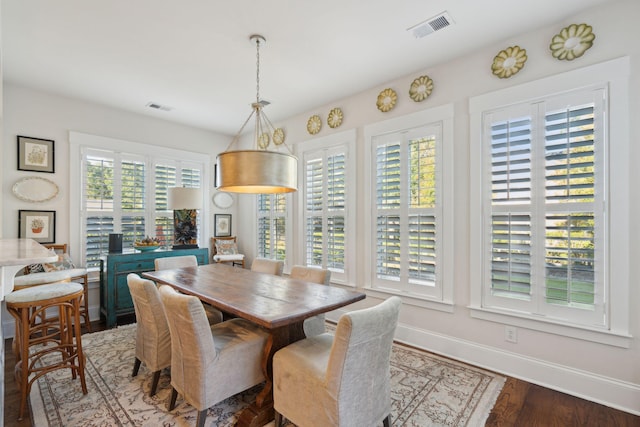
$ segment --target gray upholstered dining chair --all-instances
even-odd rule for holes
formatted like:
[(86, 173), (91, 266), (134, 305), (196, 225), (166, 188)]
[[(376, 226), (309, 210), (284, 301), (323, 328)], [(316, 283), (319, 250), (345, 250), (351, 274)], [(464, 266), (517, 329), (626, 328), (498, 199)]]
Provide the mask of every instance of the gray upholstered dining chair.
[(268, 335), (266, 331), (246, 320), (237, 318), (210, 326), (199, 299), (195, 297), (181, 294), (169, 286), (164, 285), (158, 288), (163, 301), (171, 335), (181, 339), (172, 339), (171, 360), (171, 384), (173, 388), (168, 409), (173, 411), (178, 393), (182, 395), (186, 401), (198, 410), (196, 426), (204, 426), (208, 408), (227, 398), (258, 384), (265, 380), (261, 366), (261, 358)]
[(284, 263), (280, 260), (275, 260), (263, 258), (255, 258), (252, 263), (251, 270), (255, 272), (271, 274), (281, 276), (283, 272)]
[(161, 370), (170, 366), (171, 362), (171, 341), (169, 328), (160, 295), (154, 282), (141, 278), (136, 274), (132, 273), (127, 275), (127, 282), (133, 302), (137, 322), (135, 360), (132, 374), (134, 378), (138, 373), (142, 361), (153, 374), (153, 379), (149, 395), (153, 396), (156, 392)]
[(401, 303), (400, 298), (394, 296), (376, 306), (351, 312), (340, 317), (334, 336), (327, 333), (298, 341), (276, 352), (273, 359), (274, 393), (274, 406), (276, 413), (276, 427), (282, 426), (284, 417), (299, 427), (344, 426), (374, 426), (383, 423), (385, 427), (390, 427), (391, 398), (390, 393), (390, 354)]
[[(291, 270), (290, 275), (291, 278), (319, 284), (329, 285), (331, 275), (331, 271), (327, 269), (316, 268), (312, 267), (307, 267), (299, 265), (294, 265)], [(321, 334), (325, 332), (325, 314), (320, 314), (305, 320), (303, 326), (304, 332), (306, 337), (309, 337)]]
[[(197, 259), (195, 255), (182, 255), (182, 256), (154, 258), (155, 271), (190, 267), (197, 267), (198, 265)], [(211, 306), (203, 303), (208, 320), (210, 324), (218, 323), (223, 321), (223, 316), (222, 312)]]

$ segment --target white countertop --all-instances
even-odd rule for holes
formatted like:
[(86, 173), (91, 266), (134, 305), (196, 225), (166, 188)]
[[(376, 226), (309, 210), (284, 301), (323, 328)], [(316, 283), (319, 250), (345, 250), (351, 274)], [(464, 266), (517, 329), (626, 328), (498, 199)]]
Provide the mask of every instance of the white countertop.
[(46, 248), (34, 240), (30, 239), (0, 239), (0, 300), (3, 300), (5, 295), (14, 289), (13, 279), (17, 272), (27, 265), (35, 263), (54, 262), (59, 258), (54, 251), (50, 251)]
[(57, 255), (46, 248), (37, 242), (31, 239), (0, 239), (0, 266), (28, 265), (34, 263), (53, 262), (58, 259)]

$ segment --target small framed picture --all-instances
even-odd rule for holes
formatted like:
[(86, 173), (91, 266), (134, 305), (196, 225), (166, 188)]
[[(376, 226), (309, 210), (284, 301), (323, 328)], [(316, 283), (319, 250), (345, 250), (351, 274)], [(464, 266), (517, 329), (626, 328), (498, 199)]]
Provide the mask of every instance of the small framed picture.
[(226, 237), (231, 236), (231, 224), (232, 216), (229, 214), (214, 214), (215, 223), (214, 236), (217, 237)]
[(55, 172), (54, 140), (41, 139), (17, 135), (18, 151), (18, 170), (52, 173)]
[(55, 223), (56, 211), (19, 210), (19, 238), (27, 238), (32, 239), (40, 243), (55, 243)]

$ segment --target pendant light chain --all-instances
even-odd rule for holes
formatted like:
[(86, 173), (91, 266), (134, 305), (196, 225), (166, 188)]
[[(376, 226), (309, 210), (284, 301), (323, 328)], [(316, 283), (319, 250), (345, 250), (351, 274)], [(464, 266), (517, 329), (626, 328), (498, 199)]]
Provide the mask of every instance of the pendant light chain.
[(258, 37), (256, 40), (256, 103), (259, 103), (260, 81), (259, 74), (260, 76), (260, 40)]

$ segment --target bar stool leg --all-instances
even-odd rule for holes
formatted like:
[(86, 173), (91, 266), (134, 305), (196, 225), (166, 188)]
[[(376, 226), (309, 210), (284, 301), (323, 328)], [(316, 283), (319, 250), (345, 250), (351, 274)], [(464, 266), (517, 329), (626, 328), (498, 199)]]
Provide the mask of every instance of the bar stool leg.
[(73, 323), (75, 331), (75, 342), (76, 358), (78, 374), (80, 377), (83, 394), (87, 394), (88, 392), (86, 384), (85, 375), (85, 360), (82, 348), (81, 339), (80, 311), (79, 299), (75, 299), (73, 302), (73, 308), (75, 320)]
[[(27, 401), (32, 383), (42, 376), (57, 369), (71, 369), (73, 378), (80, 377), (83, 394), (88, 393), (85, 377), (85, 358), (83, 353), (81, 340), (80, 303), (82, 296), (82, 290), (75, 286), (69, 291), (61, 284), (42, 285), (34, 296), (31, 290), (21, 290), (15, 291), (6, 297), (6, 306), (9, 313), (15, 318), (18, 332), (16, 336), (17, 362), (15, 368), (16, 380), (20, 388), (21, 398), (18, 420), (22, 420), (27, 406)], [(38, 363), (44, 361), (43, 357), (57, 351), (63, 360), (38, 367)], [(58, 317), (48, 318), (44, 312), (48, 309), (58, 311)], [(42, 294), (51, 293), (51, 298), (44, 298)], [(70, 293), (60, 295), (64, 290)], [(32, 296), (41, 298), (27, 299)], [(38, 318), (41, 322), (35, 323)], [(29, 350), (33, 347), (33, 353)]]

